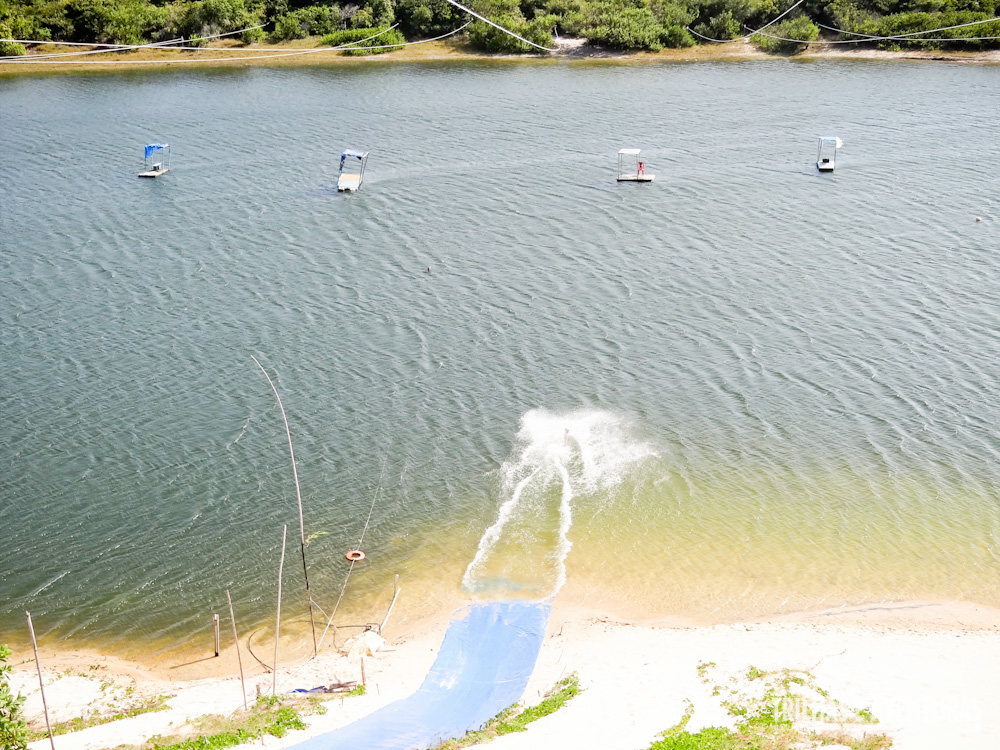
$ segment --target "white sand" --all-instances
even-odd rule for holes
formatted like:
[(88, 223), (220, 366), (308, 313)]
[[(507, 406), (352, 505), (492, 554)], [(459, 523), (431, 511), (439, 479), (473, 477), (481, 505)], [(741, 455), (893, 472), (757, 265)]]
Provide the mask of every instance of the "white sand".
[[(682, 717), (687, 700), (693, 701), (694, 713), (688, 729), (733, 723), (697, 673), (699, 662), (714, 662), (715, 682), (745, 673), (751, 665), (763, 670), (788, 668), (809, 670), (832, 697), (853, 708), (870, 708), (880, 724), (853, 728), (855, 732), (888, 732), (898, 750), (997, 750), (1000, 736), (1000, 611), (963, 604), (899, 603), (784, 618), (780, 621), (698, 627), (630, 623), (574, 608), (556, 607), (536, 668), (525, 693), (525, 702), (535, 702), (561, 677), (577, 671), (585, 691), (559, 711), (532, 724), (527, 732), (501, 737), (490, 745), (495, 750), (570, 748), (577, 750), (641, 750)], [(45, 656), (48, 707), (62, 719), (143, 695), (173, 693), (169, 710), (114, 722), (56, 738), (57, 750), (96, 750), (137, 743), (155, 734), (174, 734), (190, 718), (209, 713), (228, 713), (243, 705), (237, 670), (234, 677), (172, 682), (104, 658), (104, 669), (89, 669), (97, 657), (90, 655)], [(416, 690), (432, 663), (448, 622), (444, 618), (407, 635), (390, 636), (385, 650), (364, 660), (369, 695), (328, 701), (328, 714), (310, 717), (308, 730), (265, 740), (265, 748), (284, 748), (348, 723)], [(278, 690), (360, 678), (360, 660), (325, 651), (318, 659), (279, 673)], [(37, 677), (30, 662), (16, 667), (15, 683), (28, 696), (27, 713), (37, 718), (41, 715)], [(251, 699), (258, 685), (268, 693), (272, 677), (258, 669), (247, 681)], [(48, 748), (48, 739), (32, 743), (33, 750)], [(111, 676), (119, 687), (99, 689)], [(121, 696), (134, 679), (132, 695)]]

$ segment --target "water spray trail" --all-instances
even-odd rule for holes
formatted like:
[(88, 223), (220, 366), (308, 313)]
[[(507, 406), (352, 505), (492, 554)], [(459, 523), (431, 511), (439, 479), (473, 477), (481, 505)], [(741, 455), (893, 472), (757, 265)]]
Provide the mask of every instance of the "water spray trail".
[(567, 577), (566, 570), (566, 560), (573, 544), (568, 540), (568, 535), (572, 522), (572, 511), (571, 502), (573, 498), (573, 494), (568, 471), (556, 457), (552, 458), (563, 478), (562, 498), (560, 509), (559, 543), (556, 553), (559, 567), (557, 581), (550, 596), (554, 597), (566, 582)]
[(463, 577), (463, 588), (471, 588), (473, 574), (499, 539), (501, 533), (505, 524), (512, 514), (518, 503), (525, 487), (539, 472), (543, 467), (539, 466), (527, 477), (518, 483), (511, 498), (502, 505), (499, 511), (497, 520), (484, 534), (480, 540), (476, 554), (470, 563)]

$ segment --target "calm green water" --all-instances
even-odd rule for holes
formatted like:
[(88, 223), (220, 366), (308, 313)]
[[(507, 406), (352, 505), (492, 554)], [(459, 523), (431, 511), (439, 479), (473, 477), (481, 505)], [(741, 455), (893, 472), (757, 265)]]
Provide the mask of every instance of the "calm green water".
[[(714, 621), (888, 599), (960, 599), (1000, 606), (1000, 273), (996, 260), (1000, 242), (1000, 68), (934, 64), (762, 62), (660, 66), (482, 65), (155, 73), (0, 80), (0, 639), (22, 640), (26, 608), (49, 644), (150, 652), (207, 649), (212, 612), (224, 612), (228, 587), (246, 629), (273, 616), (282, 524), (290, 525), (284, 612), (300, 636), (304, 610), (295, 495), (281, 415), (252, 354), (272, 373), (290, 419), (309, 534), (310, 575), (317, 602), (332, 611), (373, 501), (363, 564), (354, 567), (337, 622), (380, 621), (400, 573), (397, 623), (449, 609), (462, 597), (551, 596), (635, 614), (684, 616)], [(335, 193), (338, 152), (347, 146), (373, 152), (362, 193)], [(615, 154), (620, 147), (642, 147), (653, 185), (615, 184)], [(159, 180), (138, 180), (143, 142), (170, 141), (174, 168)], [(836, 174), (819, 175), (813, 165), (818, 135), (844, 139)]]

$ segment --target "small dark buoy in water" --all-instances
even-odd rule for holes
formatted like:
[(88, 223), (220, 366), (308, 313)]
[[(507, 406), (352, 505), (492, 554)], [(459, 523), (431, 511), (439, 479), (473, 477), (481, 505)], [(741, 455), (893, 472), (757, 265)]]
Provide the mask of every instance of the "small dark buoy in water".
[(429, 265), (427, 268), (427, 273), (430, 273), (431, 272), (431, 268)]
[(982, 218), (977, 216), (976, 218), (976, 222), (981, 222), (982, 220)]

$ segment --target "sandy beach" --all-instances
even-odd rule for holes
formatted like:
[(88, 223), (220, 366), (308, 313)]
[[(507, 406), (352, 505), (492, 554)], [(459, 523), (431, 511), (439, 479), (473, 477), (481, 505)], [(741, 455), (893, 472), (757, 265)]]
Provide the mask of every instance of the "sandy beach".
[[(810, 674), (835, 704), (851, 712), (867, 708), (879, 723), (858, 725), (834, 718), (830, 724), (847, 734), (886, 733), (900, 750), (954, 748), (992, 750), (1000, 733), (1000, 681), (1000, 611), (970, 604), (929, 602), (883, 602), (853, 608), (801, 614), (764, 621), (694, 627), (675, 622), (635, 622), (573, 606), (555, 606), (540, 656), (522, 701), (537, 702), (559, 679), (576, 672), (584, 691), (560, 710), (530, 725), (527, 732), (500, 737), (492, 746), (500, 750), (564, 747), (642, 749), (682, 718), (689, 701), (693, 709), (688, 729), (733, 724), (712, 687), (742, 690), (750, 668), (765, 671), (788, 669)], [(55, 738), (58, 750), (101, 750), (191, 731), (186, 722), (210, 713), (229, 714), (243, 706), (236, 656), (231, 648), (215, 659), (154, 671), (94, 653), (42, 653), (48, 705), (54, 721), (64, 721), (88, 712), (115, 713), (127, 702), (166, 694), (168, 709), (102, 724)], [(444, 617), (403, 632), (386, 631), (385, 647), (364, 658), (367, 695), (329, 698), (325, 714), (306, 717), (309, 729), (263, 740), (266, 748), (284, 748), (350, 723), (416, 690), (434, 659), (449, 619)], [(277, 692), (361, 679), (362, 655), (329, 649), (314, 659), (278, 669)], [(21, 653), (14, 656), (14, 686), (27, 696), (26, 711), (35, 727), (44, 726), (35, 665)], [(272, 676), (243, 655), (248, 697), (271, 692)], [(217, 673), (231, 667), (230, 677), (203, 677), (207, 670)], [(31, 743), (33, 750), (49, 747), (46, 739)]]

